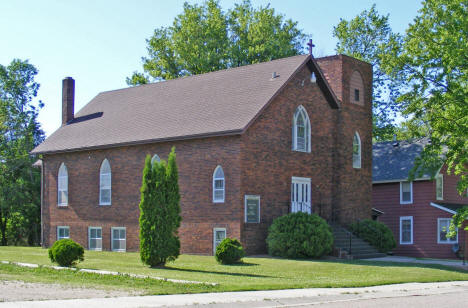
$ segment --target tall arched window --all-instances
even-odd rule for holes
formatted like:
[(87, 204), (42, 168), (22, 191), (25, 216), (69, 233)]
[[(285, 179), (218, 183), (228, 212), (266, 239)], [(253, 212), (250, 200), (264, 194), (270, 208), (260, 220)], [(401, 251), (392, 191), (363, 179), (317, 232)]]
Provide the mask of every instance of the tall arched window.
[(57, 188), (58, 194), (58, 205), (61, 206), (67, 206), (68, 204), (68, 172), (66, 167), (64, 163), (63, 162), (60, 166), (58, 174)]
[(309, 118), (305, 109), (303, 106), (299, 106), (296, 110), (293, 120), (293, 150), (297, 151), (310, 152), (311, 150), (310, 140), (311, 136), (310, 131), (310, 123)]
[(355, 132), (353, 140), (353, 168), (361, 168), (361, 140), (359, 135), (358, 132)]
[(151, 162), (152, 167), (154, 163), (157, 162), (159, 163), (160, 161), (160, 159), (158, 155), (156, 154), (152, 157)]
[(224, 203), (225, 197), (225, 178), (223, 170), (221, 166), (217, 166), (213, 174), (213, 202), (216, 203)]
[(107, 159), (104, 159), (104, 160), (101, 165), (100, 172), (100, 205), (110, 205), (111, 203), (111, 168), (109, 163)]

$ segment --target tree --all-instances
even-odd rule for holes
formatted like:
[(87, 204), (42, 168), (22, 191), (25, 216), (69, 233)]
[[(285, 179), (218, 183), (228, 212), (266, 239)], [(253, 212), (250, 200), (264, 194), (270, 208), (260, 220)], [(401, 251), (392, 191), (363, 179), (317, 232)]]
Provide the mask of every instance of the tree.
[(374, 4), (370, 10), (365, 10), (349, 21), (341, 19), (337, 26), (334, 27), (333, 34), (338, 40), (336, 47), (336, 52), (348, 55), (367, 62), (373, 65), (373, 95), (372, 99), (373, 107), (373, 136), (376, 141), (391, 140), (395, 131), (394, 117), (400, 110), (401, 106), (395, 102), (403, 86), (403, 76), (399, 75), (392, 75), (386, 72), (382, 66), (382, 61), (386, 55), (398, 56), (401, 50), (402, 37), (393, 32), (389, 24), (389, 15), (383, 16), (378, 13)]
[(421, 121), (429, 128), (430, 144), (426, 146), (416, 164), (414, 171), (415, 177), (427, 172), (434, 174), (445, 161), (449, 172), (461, 177), (457, 187), (460, 194), (466, 191), (468, 187), (468, 84), (467, 76), (468, 68), (467, 40), (468, 36), (468, 3), (464, 0), (426, 0), (414, 21), (407, 30), (405, 35), (401, 54), (397, 57), (391, 54), (385, 56), (383, 60), (385, 64), (387, 73), (404, 78), (408, 86), (398, 98), (398, 102), (403, 105), (403, 114), (417, 121)]
[(37, 120), (39, 110), (43, 107), (42, 102), (33, 102), (39, 88), (39, 84), (33, 80), (37, 72), (36, 68), (27, 62), (16, 59), (7, 66), (0, 65), (0, 227), (1, 245), (7, 245), (7, 230), (13, 230), (11, 226), (15, 226), (16, 238), (12, 238), (14, 244), (24, 244), (37, 245), (40, 240), (40, 172), (31, 166), (37, 158), (29, 155), (30, 151), (44, 139), (44, 135)]
[(172, 26), (155, 29), (153, 36), (147, 40), (148, 57), (142, 57), (144, 73), (135, 72), (126, 82), (130, 85), (144, 84), (153, 81), (174, 79), (179, 77), (198, 74), (286, 57), (301, 53), (305, 37), (304, 33), (296, 27), (298, 23), (286, 18), (268, 6), (264, 7), (253, 8), (250, 1), (246, 0), (230, 9), (227, 13), (223, 12), (217, 0), (208, 0), (201, 5), (184, 3), (183, 12), (174, 19)]
[(151, 166), (151, 156), (146, 157), (141, 190), (140, 213), (140, 255), (142, 262), (152, 267), (159, 266), (164, 266), (166, 262), (175, 260), (180, 255), (180, 243), (177, 232), (181, 222), (180, 211), (180, 198), (178, 182), (178, 174), (174, 147), (169, 156), (167, 166), (164, 161), (156, 162)]

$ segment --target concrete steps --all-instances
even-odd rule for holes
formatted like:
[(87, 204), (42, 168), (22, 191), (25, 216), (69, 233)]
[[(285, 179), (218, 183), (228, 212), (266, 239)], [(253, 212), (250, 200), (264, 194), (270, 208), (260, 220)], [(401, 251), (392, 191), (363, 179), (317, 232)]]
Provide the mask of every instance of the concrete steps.
[[(351, 233), (347, 230), (341, 226), (336, 224), (331, 224), (332, 229), (334, 237), (334, 245), (339, 252), (340, 257), (344, 251), (349, 259), (361, 259), (383, 257), (387, 255), (385, 253), (381, 253), (375, 248), (365, 241)], [(349, 244), (351, 239), (351, 245)]]

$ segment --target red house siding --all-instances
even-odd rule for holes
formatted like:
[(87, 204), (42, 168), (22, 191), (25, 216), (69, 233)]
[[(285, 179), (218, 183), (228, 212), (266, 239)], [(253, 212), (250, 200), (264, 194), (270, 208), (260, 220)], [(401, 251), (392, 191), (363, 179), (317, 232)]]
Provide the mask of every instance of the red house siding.
[[(393, 251), (397, 255), (401, 255), (418, 257), (439, 258), (457, 258), (452, 250), (453, 244), (438, 244), (438, 218), (451, 218), (453, 214), (429, 205), (432, 203), (444, 202), (451, 203), (461, 203), (468, 204), (468, 198), (460, 196), (455, 190), (457, 180), (456, 176), (444, 174), (445, 168), (440, 171), (444, 176), (444, 201), (436, 200), (436, 185), (435, 181), (417, 181), (413, 182), (413, 204), (400, 204), (400, 182), (390, 183), (374, 184), (372, 192), (373, 200), (373, 206), (384, 213), (378, 220), (384, 223), (393, 231), (397, 244), (397, 248)], [(413, 216), (413, 244), (400, 244), (400, 217), (405, 216)], [(465, 240), (468, 243), (466, 232), (461, 229), (459, 229), (458, 241), (461, 245)]]

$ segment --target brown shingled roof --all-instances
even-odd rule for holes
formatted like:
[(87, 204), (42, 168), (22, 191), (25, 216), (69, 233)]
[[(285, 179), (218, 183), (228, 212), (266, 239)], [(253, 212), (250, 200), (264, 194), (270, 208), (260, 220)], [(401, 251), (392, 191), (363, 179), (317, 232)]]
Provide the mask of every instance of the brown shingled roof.
[[(31, 152), (34, 153), (46, 153), (72, 151), (97, 148), (208, 136), (238, 134), (242, 133), (268, 103), (282, 88), (295, 72), (306, 64), (313, 63), (306, 54), (272, 61), (161, 82), (100, 93), (78, 112), (72, 122), (61, 127)], [(279, 77), (272, 79), (272, 72), (278, 73)]]

